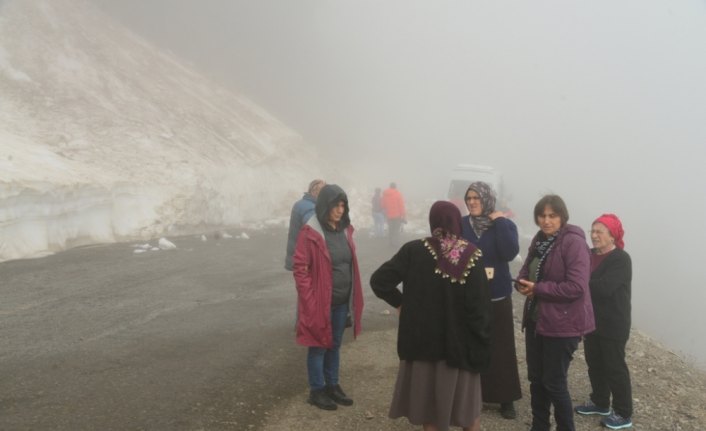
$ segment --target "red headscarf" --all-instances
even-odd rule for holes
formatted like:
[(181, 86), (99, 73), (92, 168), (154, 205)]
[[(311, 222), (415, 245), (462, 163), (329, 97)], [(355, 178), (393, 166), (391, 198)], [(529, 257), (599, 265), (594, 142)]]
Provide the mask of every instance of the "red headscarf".
[(621, 221), (616, 215), (611, 213), (607, 213), (602, 215), (596, 219), (593, 223), (601, 223), (607, 227), (612, 237), (614, 238), (616, 247), (623, 249), (624, 247), (624, 242), (623, 240), (624, 232)]

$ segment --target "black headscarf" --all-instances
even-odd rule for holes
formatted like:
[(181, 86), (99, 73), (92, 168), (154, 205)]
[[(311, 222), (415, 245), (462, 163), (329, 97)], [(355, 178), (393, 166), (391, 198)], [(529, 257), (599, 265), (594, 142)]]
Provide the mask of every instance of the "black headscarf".
[(331, 231), (334, 229), (329, 225), (328, 220), (329, 214), (332, 208), (337, 205), (340, 201), (344, 202), (345, 208), (344, 213), (338, 225), (336, 230), (339, 231), (345, 230), (350, 224), (348, 200), (347, 196), (343, 189), (337, 185), (333, 184), (327, 184), (320, 190), (315, 207), (315, 212), (318, 220), (323, 228)]

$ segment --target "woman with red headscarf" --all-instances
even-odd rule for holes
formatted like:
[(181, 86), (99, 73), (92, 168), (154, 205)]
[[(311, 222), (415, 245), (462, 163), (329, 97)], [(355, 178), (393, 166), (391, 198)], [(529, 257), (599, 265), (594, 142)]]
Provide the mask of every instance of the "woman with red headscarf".
[(613, 214), (603, 214), (593, 222), (591, 232), (592, 245), (590, 289), (595, 316), (596, 330), (585, 337), (584, 348), (592, 390), (590, 398), (586, 403), (575, 408), (576, 412), (583, 415), (598, 415), (605, 416), (601, 421), (602, 425), (611, 429), (624, 429), (632, 426), (632, 400), (630, 376), (625, 359), (625, 349), (629, 336), (631, 324), (631, 284), (632, 272), (630, 255), (624, 251), (623, 228), (620, 219)]
[(391, 418), (407, 417), (410, 423), (423, 426), (424, 431), (446, 431), (452, 426), (460, 427), (465, 431), (480, 431), (481, 391), (480, 372), (487, 368), (490, 360), (490, 340), (491, 308), (490, 291), (484, 267), (479, 263), (482, 251), (461, 237), (461, 213), (452, 202), (438, 201), (432, 205), (429, 215), (431, 236), (406, 243), (392, 258), (373, 273), (370, 283), (375, 294), (400, 312), (397, 348), (400, 364), (392, 402), (389, 414)]

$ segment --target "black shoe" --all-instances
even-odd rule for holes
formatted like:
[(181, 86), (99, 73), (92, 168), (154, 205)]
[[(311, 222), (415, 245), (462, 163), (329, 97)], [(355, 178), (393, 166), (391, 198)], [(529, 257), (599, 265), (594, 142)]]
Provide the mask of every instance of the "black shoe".
[(501, 403), (500, 408), (500, 414), (503, 418), (508, 419), (516, 419), (517, 415), (513, 402), (508, 402), (506, 403)]
[(326, 410), (337, 410), (337, 405), (333, 401), (326, 393), (325, 389), (321, 389), (319, 390), (311, 390), (308, 400), (307, 399), (308, 403), (313, 405), (321, 409)]
[(339, 405), (347, 406), (351, 406), (353, 404), (353, 400), (348, 397), (343, 391), (340, 385), (335, 385), (326, 387), (326, 392), (329, 398)]

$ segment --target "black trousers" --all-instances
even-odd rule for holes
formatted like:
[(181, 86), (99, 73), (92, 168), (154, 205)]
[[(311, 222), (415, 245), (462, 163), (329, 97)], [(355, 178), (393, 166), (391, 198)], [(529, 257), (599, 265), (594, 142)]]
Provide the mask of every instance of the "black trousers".
[(504, 403), (518, 400), (522, 397), (515, 343), (512, 297), (509, 295), (503, 299), (492, 303), (491, 348), (491, 360), (489, 368), (481, 374), (482, 398), (485, 403)]
[(525, 331), (526, 357), (530, 387), (533, 431), (550, 431), (550, 407), (554, 406), (554, 417), (558, 431), (575, 431), (573, 416), (573, 408), (567, 380), (569, 366), (574, 352), (578, 348), (579, 337), (546, 337), (535, 333), (535, 322), (526, 324)]
[(611, 394), (612, 396), (612, 408), (619, 415), (626, 418), (630, 418), (633, 412), (631, 383), (629, 371), (625, 358), (625, 347), (628, 340), (616, 340), (596, 335), (589, 335), (585, 337), (584, 346), (585, 355), (592, 392), (590, 396), (592, 402), (597, 406), (603, 408), (611, 407)]
[(390, 245), (397, 247), (401, 245), (401, 234), (403, 222), (403, 218), (392, 218), (388, 220), (388, 232)]

